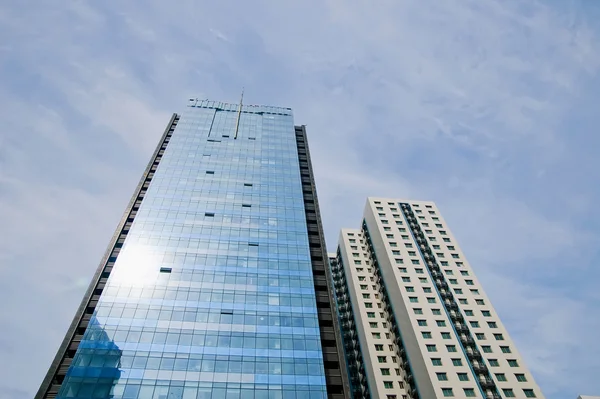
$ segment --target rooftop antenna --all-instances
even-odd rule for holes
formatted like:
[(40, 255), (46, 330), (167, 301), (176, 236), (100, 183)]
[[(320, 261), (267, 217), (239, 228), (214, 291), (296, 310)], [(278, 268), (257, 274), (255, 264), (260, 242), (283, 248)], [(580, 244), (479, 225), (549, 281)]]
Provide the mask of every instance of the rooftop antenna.
[(235, 132), (234, 139), (237, 139), (239, 128), (240, 119), (241, 115), (243, 102), (244, 88), (242, 88), (240, 102), (237, 116), (236, 127)]

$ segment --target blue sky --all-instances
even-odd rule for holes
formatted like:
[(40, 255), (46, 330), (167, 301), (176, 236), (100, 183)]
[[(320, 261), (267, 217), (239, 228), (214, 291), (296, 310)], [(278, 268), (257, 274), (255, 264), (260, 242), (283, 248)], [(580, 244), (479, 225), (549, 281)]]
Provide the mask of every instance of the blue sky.
[(247, 103), (292, 106), (296, 122), (307, 126), (329, 249), (333, 250), (339, 227), (358, 227), (367, 195), (435, 200), (548, 399), (575, 398), (579, 393), (600, 394), (600, 312), (599, 267), (600, 219), (596, 206), (600, 200), (599, 117), (600, 85), (600, 3), (596, 1), (425, 0), (377, 1), (349, 0), (174, 2), (19, 0), (0, 3), (0, 237), (0, 376), (0, 399), (26, 399), (36, 391), (146, 163), (172, 112), (181, 111), (188, 96), (237, 102), (243, 85)]

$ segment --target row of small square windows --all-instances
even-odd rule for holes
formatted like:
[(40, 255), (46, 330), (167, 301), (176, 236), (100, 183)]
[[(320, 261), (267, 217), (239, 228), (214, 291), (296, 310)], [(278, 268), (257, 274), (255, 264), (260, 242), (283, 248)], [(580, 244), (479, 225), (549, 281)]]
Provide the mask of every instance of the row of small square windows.
[[(418, 297), (413, 297), (409, 297), (409, 301), (413, 303), (418, 303)], [(459, 304), (468, 304), (468, 300), (464, 298), (459, 298)], [(476, 304), (481, 305), (485, 305), (485, 301), (482, 299), (476, 299)], [(360, 290), (367, 290), (369, 289), (367, 284), (360, 284)], [(435, 297), (427, 297), (428, 303), (436, 303)], [(471, 293), (475, 295), (481, 294), (478, 289), (470, 289)], [(433, 293), (430, 287), (423, 288), (424, 293)], [(403, 277), (403, 282), (410, 282), (410, 277)], [(415, 292), (413, 287), (406, 287), (408, 292)], [(461, 294), (463, 293), (462, 289), (455, 289), (456, 294)], [(365, 281), (365, 276), (358, 276), (360, 281)], [(472, 285), (472, 280), (465, 280), (467, 283), (467, 285)], [(425, 278), (420, 279), (422, 283), (427, 283), (427, 279)], [(372, 285), (373, 290), (377, 290), (377, 285)], [(417, 273), (423, 269), (416, 269)], [(373, 281), (373, 279), (370, 280)]]
[[(463, 390), (465, 397), (476, 397), (476, 393), (474, 388), (463, 388)], [(455, 397), (454, 393), (453, 388), (442, 388), (442, 393), (444, 397)], [(504, 396), (508, 398), (516, 397), (513, 389), (502, 389)], [(535, 398), (536, 396), (532, 389), (523, 389), (524, 395), (528, 398)], [(437, 373), (438, 380), (443, 381), (447, 381), (447, 377), (446, 373)], [(457, 373), (460, 380), (463, 381), (468, 381), (468, 375), (465, 373)], [(393, 383), (389, 381), (384, 381), (384, 387), (389, 389), (393, 389)], [(386, 398), (389, 399), (397, 399), (397, 395), (387, 395)], [(500, 375), (505, 376), (502, 374), (496, 374), (496, 377)], [(517, 376), (523, 375), (521, 374), (514, 374)], [(406, 395), (403, 395), (403, 399), (407, 397)], [(385, 368), (380, 370), (386, 370)]]

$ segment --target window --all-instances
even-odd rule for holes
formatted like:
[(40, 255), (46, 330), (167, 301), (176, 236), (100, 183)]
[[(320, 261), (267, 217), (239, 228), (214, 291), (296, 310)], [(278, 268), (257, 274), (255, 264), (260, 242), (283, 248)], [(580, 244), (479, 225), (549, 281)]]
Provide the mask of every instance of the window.
[(426, 229), (425, 232), (427, 234), (432, 234), (433, 233), (432, 230)]
[(498, 381), (503, 382), (507, 381), (506, 377), (504, 373), (496, 373), (495, 375)]
[(393, 387), (393, 382), (391, 381), (384, 381), (384, 387), (387, 389), (392, 389)]
[[(408, 272), (407, 271), (407, 268), (403, 267), (400, 267), (398, 268), (399, 272), (404, 273)], [(398, 261), (398, 259), (395, 260)]]
[(379, 344), (376, 344), (375, 346), (375, 350), (378, 351), (383, 351), (383, 345)]
[[(417, 265), (419, 264), (419, 260), (417, 259), (413, 259), (412, 258), (411, 263)], [(418, 274), (418, 271), (417, 272)]]
[(427, 326), (427, 324), (426, 320), (418, 320), (418, 325), (421, 326)]
[(441, 333), (442, 339), (451, 339), (451, 336), (449, 332), (443, 332)]
[(436, 238), (434, 237), (428, 237), (430, 241), (436, 241)]
[(476, 333), (476, 336), (477, 340), (485, 340), (486, 338), (485, 339), (485, 334), (481, 333)]
[(409, 301), (412, 303), (416, 303), (418, 302), (418, 298), (416, 297), (409, 297)]
[(408, 286), (406, 288), (407, 293), (408, 292), (415, 292), (414, 287)]
[(536, 396), (533, 390), (534, 389), (523, 389), (523, 391), (525, 395), (525, 397), (530, 398), (535, 398)]
[(427, 351), (430, 352), (437, 352), (437, 350), (436, 345), (433, 344), (429, 345), (430, 344), (426, 345)]
[(419, 277), (419, 282), (423, 283), (427, 283), (427, 278), (421, 277)]
[(459, 257), (459, 255), (454, 253), (450, 255), (453, 257), (451, 258), (458, 259)]
[(497, 328), (497, 323), (495, 322), (489, 322), (487, 323), (490, 328)]
[(432, 293), (432, 289), (429, 287), (424, 287), (423, 290), (424, 293)]
[(495, 339), (498, 340), (504, 340), (503, 335), (498, 333), (494, 334), (493, 334)]
[(362, 295), (363, 299), (368, 299), (370, 298), (370, 294), (366, 293), (363, 293)]
[(504, 393), (505, 397), (510, 398), (515, 397), (515, 395), (513, 389), (502, 389), (503, 393)]
[(389, 368), (381, 368), (380, 371), (381, 369), (381, 374), (384, 375), (390, 375), (390, 371)]
[(459, 381), (469, 381), (468, 374), (466, 373), (457, 373), (457, 374)]
[(509, 347), (507, 346), (500, 346), (500, 348), (503, 354), (504, 353), (511, 353), (511, 351)]
[(414, 308), (413, 310), (415, 314), (423, 314), (422, 308)]
[(471, 326), (475, 328), (479, 328), (480, 326), (478, 321), (470, 321)]
[(432, 314), (435, 315), (441, 315), (441, 313), (440, 309), (432, 309)]
[(517, 381), (522, 382), (527, 382), (527, 380), (524, 374), (515, 374), (515, 376), (517, 380)]
[(439, 258), (443, 258), (445, 257), (444, 253), (443, 253), (439, 252), (441, 253), (436, 253), (436, 254)]
[(469, 275), (468, 271), (461, 270), (460, 272), (462, 276), (467, 276)]
[(436, 303), (436, 301), (434, 297), (428, 297), (427, 300), (428, 303)]
[[(442, 266), (448, 266), (448, 262), (446, 261), (442, 261), (440, 262)], [(451, 270), (447, 270), (446, 272), (450, 271), (451, 273)]]
[(512, 367), (517, 367), (519, 366), (517, 360), (513, 359), (509, 359), (508, 362), (509, 366)]
[(456, 262), (456, 266), (458, 267), (462, 267), (463, 266), (463, 262)]
[[(445, 269), (444, 272), (448, 275), (453, 275), (453, 271), (450, 269)], [(446, 261), (445, 263), (447, 263)]]
[(466, 397), (475, 397), (475, 390), (472, 388), (465, 388), (463, 389)]
[(465, 283), (468, 285), (474, 285), (473, 280), (467, 280), (469, 279), (465, 280)]
[(468, 303), (467, 299), (461, 298), (459, 298), (459, 303), (462, 304), (468, 304)]
[(408, 251), (409, 256), (416, 256), (416, 252), (414, 251)]
[(471, 310), (464, 310), (466, 316), (474, 316), (473, 311)]
[(436, 373), (436, 374), (438, 381), (448, 381), (447, 374), (442, 372), (443, 373)]
[(359, 257), (360, 256), (359, 253), (352, 253), (353, 257)]
[(470, 292), (474, 295), (479, 295), (479, 290), (477, 289), (470, 289)]
[(456, 346), (454, 345), (446, 345), (447, 351), (450, 352), (457, 352)]
[(416, 268), (415, 271), (417, 274), (422, 274), (424, 273), (422, 268)]
[(375, 339), (379, 339), (381, 338), (381, 334), (377, 332), (376, 333), (372, 333), (372, 337)]
[(442, 392), (444, 397), (454, 397), (453, 389), (451, 388), (442, 388)]
[(436, 322), (437, 326), (441, 327), (445, 327), (446, 325), (445, 321), (443, 320), (437, 320)]
[(432, 358), (431, 360), (433, 365), (436, 366), (442, 366), (442, 362), (440, 358)]
[(492, 350), (491, 346), (487, 345), (483, 345), (482, 348), (483, 352), (486, 353), (492, 353)]
[(439, 233), (441, 235), (445, 235), (448, 233), (446, 231), (442, 230), (440, 230)]
[(391, 247), (397, 247), (397, 243), (395, 242), (391, 242), (389, 243)]
[(484, 305), (485, 304), (483, 299), (476, 299), (476, 304), (480, 305)]
[(386, 356), (378, 356), (377, 358), (379, 363), (386, 363), (387, 361)]
[(377, 328), (378, 326), (377, 324), (379, 323), (376, 322), (369, 322), (370, 328)]
[(363, 276), (359, 276), (358, 279), (360, 281), (365, 281), (365, 277)]
[(457, 279), (449, 279), (449, 283), (452, 284), (456, 284), (458, 283)]
[(431, 339), (432, 337), (432, 336), (431, 332), (422, 332), (422, 335), (424, 339)]
[(400, 251), (396, 250), (392, 250), (392, 255), (400, 255)]
[[(391, 231), (391, 227), (386, 227), (388, 226), (384, 227), (384, 231)], [(393, 238), (392, 236), (391, 238)]]
[(375, 318), (375, 313), (373, 312), (367, 312), (367, 317), (370, 318)]
[(360, 265), (361, 263), (361, 261), (359, 260), (354, 260), (354, 264), (356, 265)]
[(498, 367), (499, 365), (499, 361), (498, 363), (497, 359), (490, 359), (488, 360), (491, 367)]
[(411, 277), (402, 277), (402, 281), (405, 282), (409, 282), (411, 281), (410, 278)]
[(440, 249), (440, 245), (433, 245), (433, 249), (438, 250)]
[(372, 308), (373, 306), (373, 304), (369, 302), (366, 302), (365, 304), (365, 308)]
[(385, 210), (384, 209), (383, 207), (376, 207), (376, 210), (381, 211)]
[(366, 285), (360, 285), (360, 287), (363, 291), (364, 290), (368, 289), (368, 286)]
[(482, 313), (483, 316), (486, 317), (491, 317), (491, 315), (490, 311), (486, 310), (483, 310)]
[(386, 238), (394, 239), (392, 238), (394, 237), (393, 234), (386, 234)]
[(454, 366), (462, 366), (462, 360), (459, 358), (455, 359), (452, 359), (452, 362)]

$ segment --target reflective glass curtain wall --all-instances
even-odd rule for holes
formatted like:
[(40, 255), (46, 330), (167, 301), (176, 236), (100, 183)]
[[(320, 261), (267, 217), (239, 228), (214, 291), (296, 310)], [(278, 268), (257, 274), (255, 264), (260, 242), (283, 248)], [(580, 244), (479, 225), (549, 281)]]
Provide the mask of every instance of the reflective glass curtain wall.
[(194, 99), (180, 116), (148, 186), (110, 273), (58, 392), (57, 398), (160, 398), (179, 399), (214, 398), (323, 398), (327, 396), (300, 173), (292, 113), (286, 107), (242, 106)]

